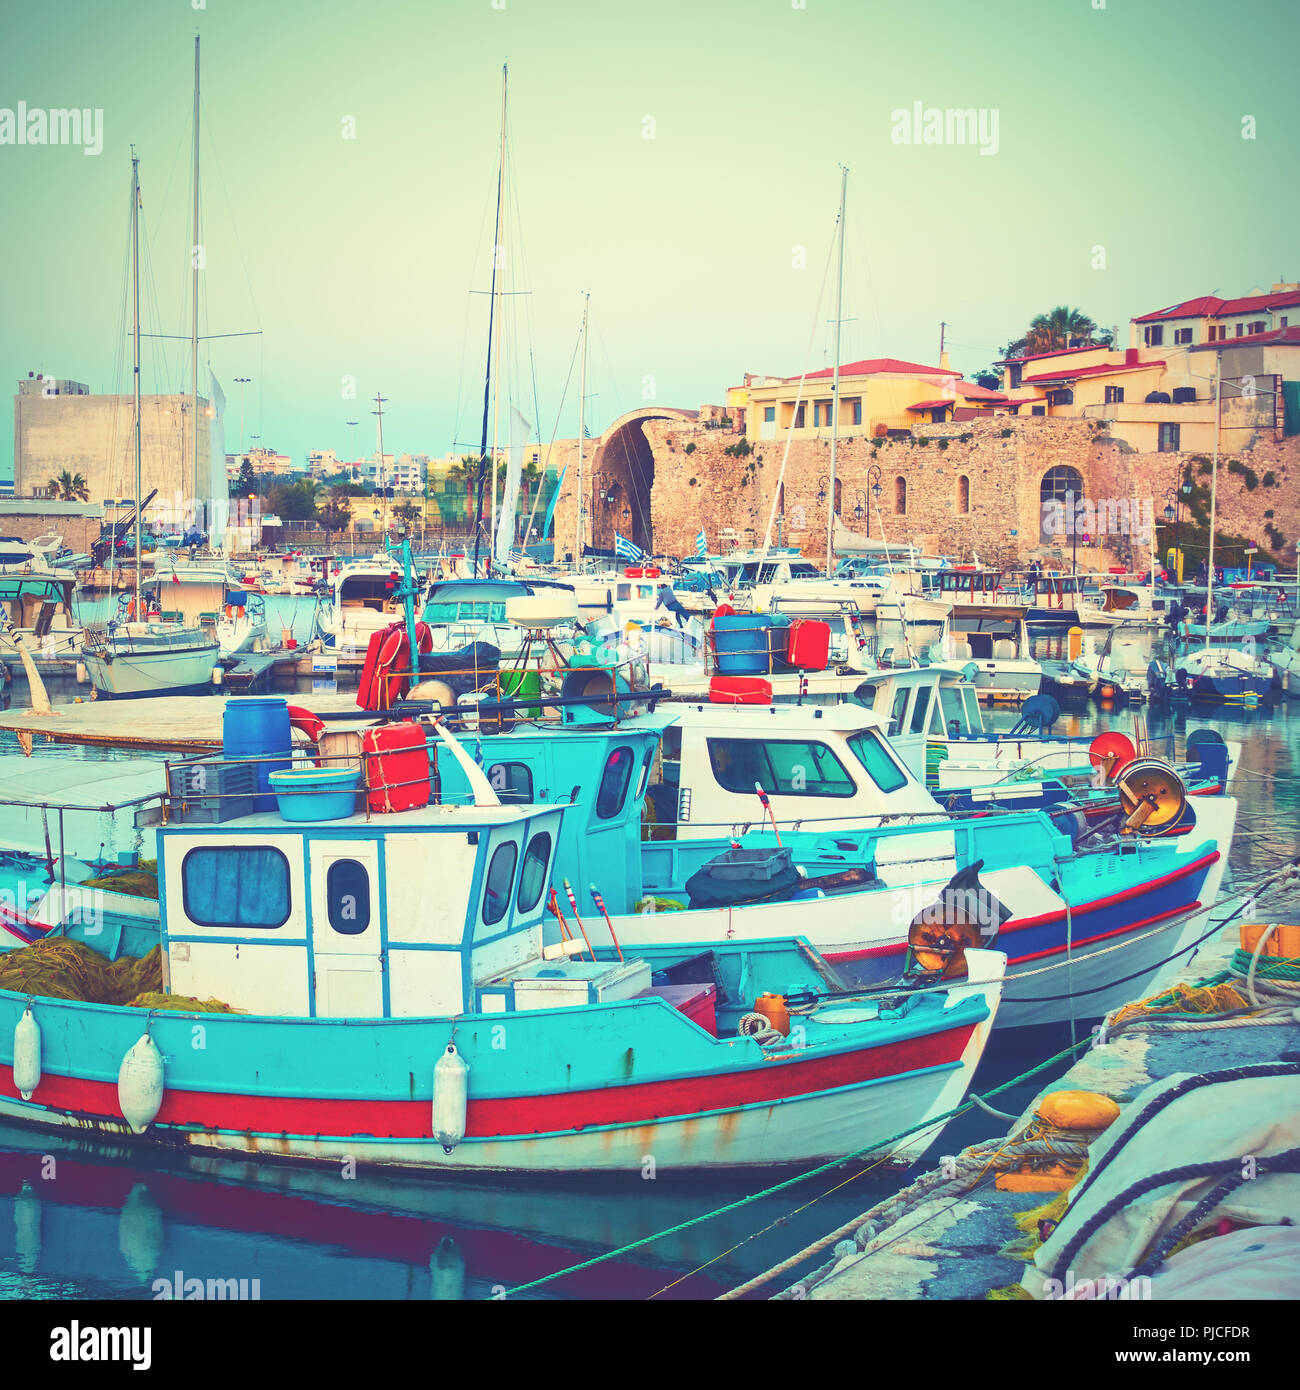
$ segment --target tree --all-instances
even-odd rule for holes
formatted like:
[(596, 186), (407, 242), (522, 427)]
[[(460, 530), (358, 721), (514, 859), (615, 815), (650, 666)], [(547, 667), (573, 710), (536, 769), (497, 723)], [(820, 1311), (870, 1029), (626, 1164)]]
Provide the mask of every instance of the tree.
[(248, 498), (255, 493), (257, 484), (251, 460), (246, 457), (242, 460), (233, 492), (236, 497)]
[(316, 486), (310, 479), (304, 479), (293, 482), (278, 482), (267, 489), (266, 500), (268, 511), (287, 520), (308, 520), (317, 518)]
[(394, 507), (394, 515), (410, 525), (423, 516), (423, 510), (419, 504), (412, 501), (404, 501)]
[(330, 534), (348, 529), (351, 523), (351, 512), (346, 499), (333, 496), (318, 510), (317, 518), (324, 529)]
[(77, 501), (85, 501), (89, 499), (89, 490), (83, 474), (65, 470), (56, 477), (50, 478), (49, 490), (60, 500), (68, 502)]
[(1059, 305), (1032, 318), (1024, 336), (1006, 345), (1001, 352), (1004, 358), (1031, 356), (1062, 350), (1074, 346), (1111, 346), (1113, 335), (1110, 331), (1099, 332), (1095, 323), (1080, 310), (1066, 305)]
[(1001, 389), (1001, 378), (997, 372), (990, 368), (977, 373), (974, 379), (976, 384), (987, 389), (996, 391)]

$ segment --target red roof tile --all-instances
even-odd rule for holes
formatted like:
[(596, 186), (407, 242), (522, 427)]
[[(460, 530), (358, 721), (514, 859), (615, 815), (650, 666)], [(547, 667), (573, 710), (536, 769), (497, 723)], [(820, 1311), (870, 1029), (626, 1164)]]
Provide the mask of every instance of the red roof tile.
[(1191, 351), (1214, 351), (1239, 346), (1292, 345), (1300, 346), (1300, 326), (1290, 326), (1278, 329), (1255, 334), (1244, 334), (1240, 337), (1228, 337), (1220, 340), (1194, 345)]
[(950, 398), (940, 398), (940, 399), (924, 401), (915, 403), (907, 407), (908, 410), (922, 410), (935, 409), (956, 405), (955, 399)]
[(1128, 363), (1106, 364), (1077, 368), (1049, 374), (1023, 378), (1024, 383), (1041, 383), (1064, 380), (1070, 380), (1083, 376), (1131, 372), (1153, 367), (1163, 367), (1167, 364), (1162, 360)]
[[(882, 374), (913, 374), (929, 376), (951, 376), (959, 380), (958, 374), (944, 369), (886, 357), (875, 359), (866, 359), (840, 366), (840, 377)], [(829, 379), (833, 376), (833, 367), (806, 374), (808, 380)], [(797, 382), (801, 376), (797, 375), (784, 379), (788, 382)]]
[(1058, 349), (1048, 352), (1018, 357), (1011, 357), (998, 360), (1004, 363), (1020, 363), (1075, 353), (1092, 351), (1105, 350), (1105, 345), (1092, 345), (1072, 348)]
[(1247, 313), (1274, 307), (1286, 307), (1292, 305), (1300, 305), (1300, 291), (1285, 291), (1224, 300), (1214, 296), (1204, 296), (1179, 303), (1164, 309), (1148, 313), (1134, 319), (1135, 324), (1174, 318), (1201, 317), (1207, 316), (1218, 317)]

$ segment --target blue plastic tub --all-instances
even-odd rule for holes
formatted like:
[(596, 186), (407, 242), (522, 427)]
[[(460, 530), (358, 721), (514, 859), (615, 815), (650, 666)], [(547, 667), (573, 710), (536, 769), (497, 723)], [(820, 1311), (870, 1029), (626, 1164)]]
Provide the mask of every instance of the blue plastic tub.
[(255, 809), (260, 811), (272, 810), (270, 774), (291, 767), (292, 735), (287, 700), (281, 697), (230, 697), (223, 712), (223, 756), (228, 759), (259, 759), (256, 765), (259, 794), (255, 799)]
[(272, 771), (269, 775), (271, 789), (276, 795), (280, 814), (285, 821), (306, 822), (320, 822), (344, 818), (354, 813), (360, 776), (359, 769), (306, 767)]

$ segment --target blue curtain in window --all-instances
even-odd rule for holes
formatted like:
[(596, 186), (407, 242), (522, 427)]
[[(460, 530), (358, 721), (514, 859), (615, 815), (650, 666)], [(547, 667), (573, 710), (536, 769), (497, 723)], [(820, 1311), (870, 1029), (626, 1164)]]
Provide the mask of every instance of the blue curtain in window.
[(273, 928), (283, 925), (290, 913), (289, 864), (283, 853), (271, 847), (227, 847), (192, 849), (185, 857), (182, 872), (185, 915), (195, 924), (207, 926)]

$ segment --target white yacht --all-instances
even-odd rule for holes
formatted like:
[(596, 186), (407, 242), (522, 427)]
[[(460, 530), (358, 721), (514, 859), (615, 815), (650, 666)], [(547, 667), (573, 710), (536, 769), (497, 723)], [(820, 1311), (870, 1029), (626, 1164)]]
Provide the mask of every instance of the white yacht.
[(973, 665), (972, 681), (984, 698), (1019, 700), (1038, 692), (1042, 682), (1042, 667), (1032, 656), (1025, 619), (1026, 605), (995, 602), (952, 604), (939, 641), (932, 650), (931, 664), (955, 673)]
[[(403, 616), (403, 606), (393, 596), (399, 582), (398, 566), (385, 551), (377, 551), (371, 557), (340, 562), (327, 575), (328, 592), (320, 597), (315, 615), (316, 631), (327, 647), (356, 647), (364, 650), (374, 632), (388, 627)], [(417, 582), (423, 591), (424, 576), (417, 574)]]
[(232, 566), (218, 558), (191, 561), (159, 551), (152, 557), (155, 568), (154, 576), (144, 584), (147, 611), (188, 627), (212, 627), (222, 656), (232, 656), (259, 649), (266, 643), (267, 623), (263, 595), (250, 589)]

